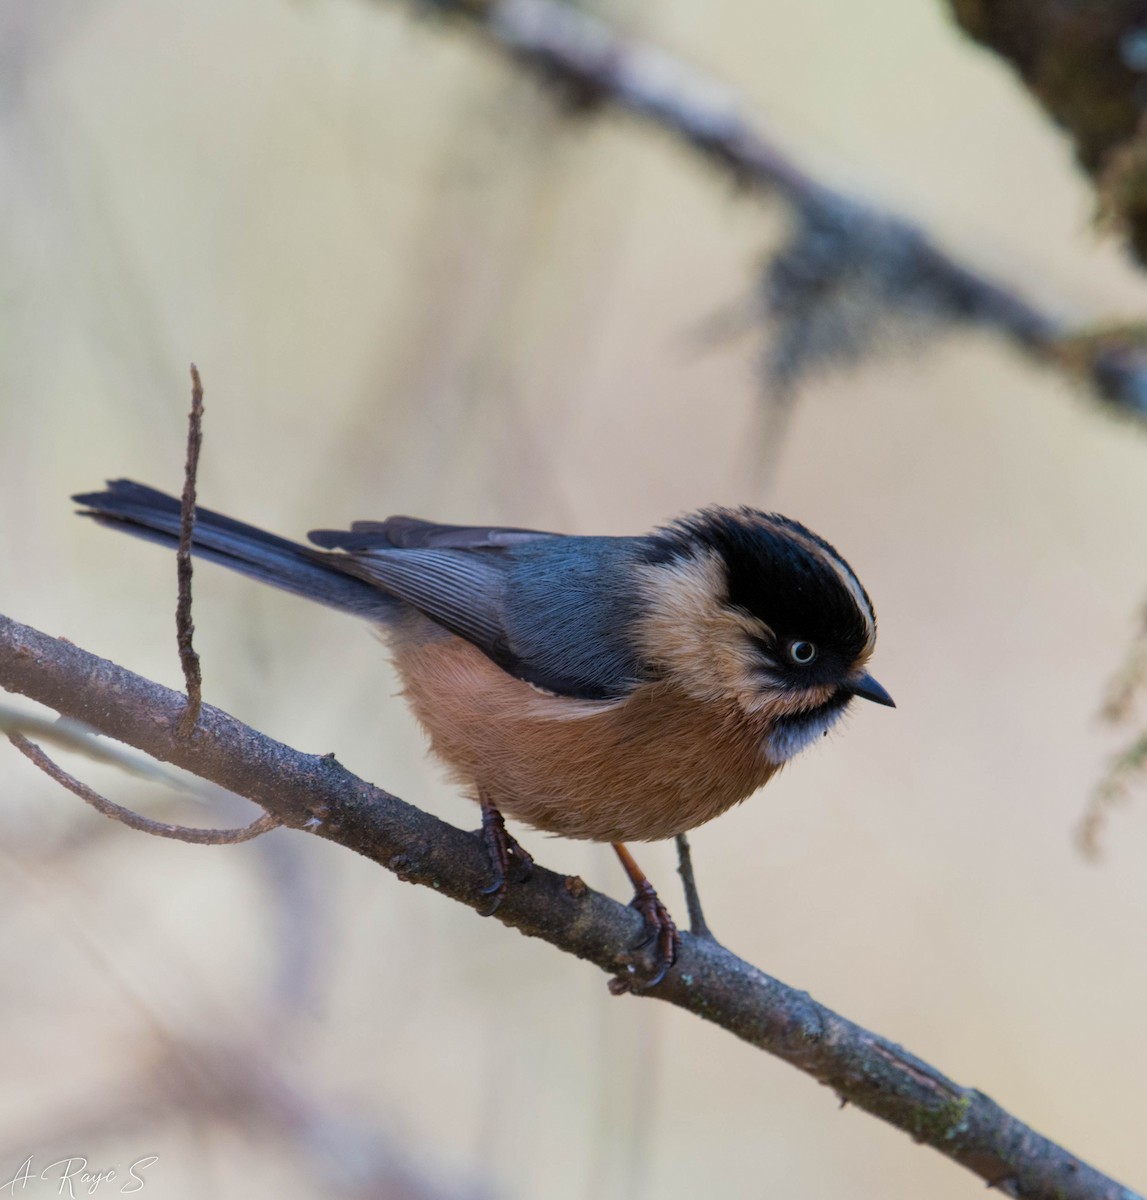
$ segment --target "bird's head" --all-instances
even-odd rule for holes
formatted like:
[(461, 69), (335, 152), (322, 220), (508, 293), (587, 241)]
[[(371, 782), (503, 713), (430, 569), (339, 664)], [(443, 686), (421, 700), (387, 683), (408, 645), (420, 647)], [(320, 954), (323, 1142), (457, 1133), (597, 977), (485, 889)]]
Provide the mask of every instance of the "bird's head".
[(853, 571), (830, 544), (789, 518), (748, 509), (711, 508), (678, 520), (650, 537), (648, 560), (639, 569), (644, 605), (637, 627), (645, 656), (660, 673), (699, 699), (716, 702), (733, 699), (763, 727), (763, 753), (778, 766), (829, 730), (856, 696), (891, 706), (891, 696), (865, 669), (875, 644), (876, 620), (871, 601)]

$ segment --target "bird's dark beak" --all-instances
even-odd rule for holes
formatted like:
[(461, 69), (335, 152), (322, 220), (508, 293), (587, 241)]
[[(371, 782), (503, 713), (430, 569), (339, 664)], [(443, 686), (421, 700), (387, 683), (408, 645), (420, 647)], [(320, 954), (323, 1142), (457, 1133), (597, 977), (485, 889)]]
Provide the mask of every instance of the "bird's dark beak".
[(895, 702), (885, 688), (868, 673), (862, 673), (848, 681), (845, 686), (852, 694), (885, 706), (895, 707)]

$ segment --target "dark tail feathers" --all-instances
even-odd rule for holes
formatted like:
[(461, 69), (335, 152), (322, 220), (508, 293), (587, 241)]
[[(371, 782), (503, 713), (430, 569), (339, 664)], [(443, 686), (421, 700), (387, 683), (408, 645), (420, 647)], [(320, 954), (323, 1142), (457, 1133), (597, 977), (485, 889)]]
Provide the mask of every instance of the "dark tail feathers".
[[(394, 617), (399, 602), (374, 586), (339, 569), (337, 557), (279, 537), (209, 510), (197, 507), (192, 550), (198, 556), (300, 596), (375, 622)], [(129, 480), (110, 480), (106, 491), (76, 495), (71, 498), (86, 509), (83, 514), (102, 524), (172, 548), (178, 546), (180, 526), (180, 502), (175, 497)]]

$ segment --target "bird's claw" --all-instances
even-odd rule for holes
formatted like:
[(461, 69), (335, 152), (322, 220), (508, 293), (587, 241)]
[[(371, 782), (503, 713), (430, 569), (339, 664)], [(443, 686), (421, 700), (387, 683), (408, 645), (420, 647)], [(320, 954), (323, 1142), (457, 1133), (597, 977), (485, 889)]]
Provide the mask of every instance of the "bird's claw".
[(635, 961), (627, 963), (627, 974), (614, 977), (608, 985), (612, 994), (619, 995), (629, 991), (646, 992), (659, 985), (676, 961), (681, 945), (680, 935), (672, 918), (650, 883), (646, 880), (635, 885), (635, 894), (630, 906), (643, 916), (644, 936), (632, 949), (637, 953), (653, 945), (652, 955), (643, 957), (653, 959), (647, 970), (641, 971)]
[(507, 831), (501, 814), (494, 805), (482, 801), (482, 826), (480, 831), (489, 859), (493, 877), (491, 883), (479, 891), (481, 895), (493, 897), (490, 905), (479, 911), (479, 915), (487, 917), (494, 915), (505, 897), (510, 882), (525, 882), (532, 875), (533, 859)]

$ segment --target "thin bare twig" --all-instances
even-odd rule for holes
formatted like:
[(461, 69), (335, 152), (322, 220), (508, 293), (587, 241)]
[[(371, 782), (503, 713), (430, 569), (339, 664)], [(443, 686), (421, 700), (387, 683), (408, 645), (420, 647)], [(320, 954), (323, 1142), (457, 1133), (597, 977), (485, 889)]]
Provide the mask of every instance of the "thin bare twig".
[(153, 760), (129, 753), (121, 744), (103, 739), (97, 731), (81, 722), (61, 717), (53, 719), (26, 712), (5, 704), (0, 704), (0, 733), (7, 735), (15, 733), (57, 746), (105, 765), (110, 765), (137, 777), (181, 792), (197, 800), (209, 799), (210, 791), (199, 779), (169, 770)]
[(181, 499), (180, 535), (176, 558), (177, 564), (178, 596), (176, 613), (177, 643), (187, 694), (187, 705), (179, 726), (180, 736), (190, 736), (197, 723), (201, 707), (202, 677), (200, 659), (193, 645), (194, 626), (192, 616), (192, 543), (195, 519), (197, 470), (202, 442), (203, 390), (197, 366), (192, 362), (190, 369), (192, 384), (192, 406), (189, 414), (184, 483)]
[(104, 797), (60, 768), (43, 750), (19, 733), (9, 733), (8, 738), (11, 744), (48, 776), (106, 816), (134, 829), (157, 836), (194, 844), (209, 845), (235, 844), (248, 841), (280, 826), (281, 820), (269, 813), (264, 813), (249, 825), (241, 828), (225, 830), (200, 829), (161, 822), (143, 816)]
[[(0, 616), (0, 686), (25, 695), (165, 761), (169, 761), (260, 804), (286, 824), (331, 840), (371, 859), (403, 878), (479, 910), (487, 906), (488, 860), (480, 839), (408, 804), (346, 771), (331, 755), (309, 756), (275, 741), (207, 704), (202, 709), (198, 738), (179, 738), (177, 728), (184, 697), (67, 643)], [(982, 1093), (955, 1083), (931, 1065), (752, 966), (712, 940), (683, 934), (678, 963), (650, 995), (690, 1011), (802, 1070), (855, 1105), (909, 1133), (997, 1187), (1003, 1194), (1028, 1200), (1144, 1200), (1019, 1121)], [(624, 972), (644, 927), (639, 913), (577, 882), (536, 865), (530, 880), (510, 888), (496, 919), (599, 966), (611, 976)]]
[(415, 0), (413, 7), (463, 21), (479, 35), (556, 88), (578, 114), (609, 106), (669, 133), (731, 177), (738, 187), (781, 198), (796, 218), (791, 235), (765, 268), (757, 307), (772, 329), (765, 375), (782, 398), (812, 369), (851, 363), (881, 347), (883, 331), (932, 333), (957, 326), (977, 326), (996, 333), (1036, 360), (1089, 383), (1098, 396), (1123, 413), (1147, 422), (1147, 337), (1129, 336), (1127, 325), (1078, 332), (1034, 300), (1000, 284), (942, 251), (917, 225), (823, 183), (782, 152), (728, 86), (658, 48), (622, 36), (603, 21), (559, 0)]
[(689, 842), (686, 834), (682, 833), (676, 836), (676, 845), (679, 859), (678, 872), (682, 880), (690, 922), (691, 933), (697, 937), (714, 938), (705, 918), (695, 879)]

